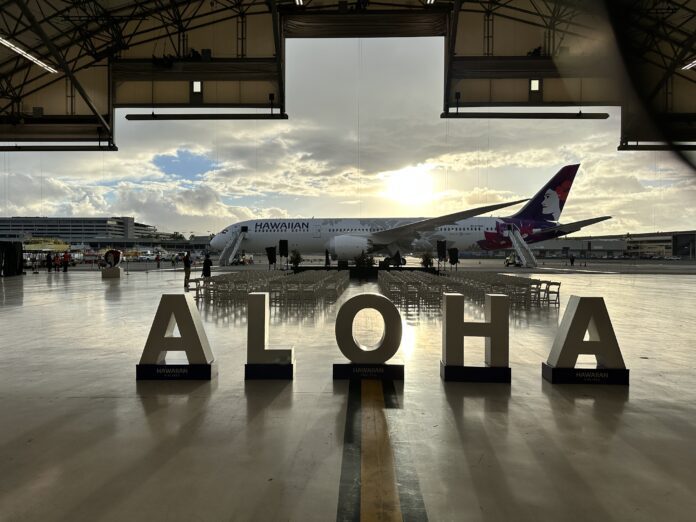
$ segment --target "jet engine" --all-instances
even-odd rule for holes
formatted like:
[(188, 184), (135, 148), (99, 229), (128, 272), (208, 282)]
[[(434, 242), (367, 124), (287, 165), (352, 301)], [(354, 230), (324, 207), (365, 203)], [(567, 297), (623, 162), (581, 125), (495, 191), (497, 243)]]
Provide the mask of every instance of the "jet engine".
[(425, 239), (419, 238), (421, 239), (416, 239), (411, 242), (411, 251), (416, 253), (425, 252), (432, 252), (434, 249), (433, 245), (429, 241)]
[(329, 252), (339, 260), (351, 260), (358, 256), (363, 252), (368, 253), (372, 247), (372, 243), (369, 239), (362, 237), (347, 235), (341, 235), (333, 238), (329, 241), (328, 246)]

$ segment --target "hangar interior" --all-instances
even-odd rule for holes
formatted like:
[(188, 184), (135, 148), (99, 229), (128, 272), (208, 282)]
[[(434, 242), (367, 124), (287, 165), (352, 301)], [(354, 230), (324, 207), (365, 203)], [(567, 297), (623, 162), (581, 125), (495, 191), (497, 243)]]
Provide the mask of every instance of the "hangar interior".
[[(694, 58), (695, 12), (690, 2), (647, 2), (628, 0), (613, 2), (562, 0), (418, 1), (412, 0), (362, 1), (288, 0), (264, 2), (253, 0), (173, 1), (138, 1), (80, 2), (3, 1), (0, 28), (4, 44), (0, 49), (0, 150), (109, 150), (118, 147), (114, 128), (114, 108), (150, 108), (152, 113), (128, 115), (133, 119), (286, 119), (284, 45), (287, 38), (351, 38), (439, 36), (445, 39), (443, 118), (482, 117), (471, 108), (485, 109), (485, 117), (520, 118), (604, 118), (592, 106), (621, 106), (622, 112), (621, 150), (649, 150), (666, 147), (665, 140), (682, 149), (690, 149), (696, 140), (693, 119), (696, 101), (693, 95), (694, 69), (687, 68)], [(171, 109), (224, 108), (215, 114), (167, 113)], [(566, 107), (540, 116), (534, 108)], [(524, 107), (526, 111), (503, 111), (505, 107)], [(247, 108), (263, 109), (249, 115)]]
[[(442, 311), (399, 305), (403, 341), (395, 362), (405, 366), (404, 380), (340, 380), (332, 378), (332, 364), (346, 362), (334, 339), (338, 310), (354, 295), (378, 291), (375, 282), (349, 286), (344, 295), (319, 307), (284, 301), (268, 307), (271, 346), (296, 349), (293, 380), (245, 381), (249, 313), (242, 307), (198, 302), (199, 324), (212, 348), (217, 376), (207, 381), (167, 382), (136, 381), (136, 368), (163, 294), (181, 290), (181, 270), (136, 271), (118, 280), (102, 280), (97, 272), (50, 273), (0, 279), (0, 463), (0, 520), (568, 520), (690, 520), (696, 508), (694, 493), (696, 414), (693, 313), (696, 306), (694, 275), (677, 273), (646, 277), (593, 268), (526, 273), (562, 288), (554, 305), (509, 311), (510, 384), (444, 382), (439, 374), (443, 334)], [(466, 0), (283, 0), (120, 0), (98, 1), (0, 0), (0, 150), (8, 154), (36, 151), (116, 151), (115, 109), (139, 109), (128, 117), (156, 122), (177, 119), (286, 119), (284, 44), (290, 38), (443, 37), (445, 57), (441, 118), (553, 118), (569, 120), (607, 117), (595, 107), (620, 106), (623, 114), (618, 150), (694, 150), (696, 4), (692, 1)], [(541, 372), (573, 295), (603, 296), (631, 378), (630, 387), (590, 384), (551, 384)], [(376, 312), (356, 318), (359, 339), (380, 334), (385, 322)], [(482, 338), (466, 338), (467, 364), (486, 362), (487, 346)], [(464, 320), (479, 323), (488, 319), (480, 302), (466, 301)], [(676, 248), (694, 254), (694, 231), (682, 233)], [(581, 353), (578, 367), (597, 370), (594, 357)]]

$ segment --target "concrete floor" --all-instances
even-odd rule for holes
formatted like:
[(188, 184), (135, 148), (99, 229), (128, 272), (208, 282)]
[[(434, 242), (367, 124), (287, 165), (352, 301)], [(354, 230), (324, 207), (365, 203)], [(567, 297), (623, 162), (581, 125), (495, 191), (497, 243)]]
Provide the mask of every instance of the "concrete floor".
[[(440, 321), (438, 314), (404, 311), (404, 340), (397, 359), (406, 365), (406, 380), (381, 390), (332, 380), (332, 362), (344, 362), (332, 336), (337, 303), (324, 309), (275, 311), (272, 318), (271, 343), (296, 345), (295, 381), (243, 382), (246, 329), (244, 314), (203, 308), (204, 323), (220, 372), (213, 382), (135, 382), (135, 370), (161, 293), (180, 293), (182, 272), (132, 273), (120, 281), (102, 282), (98, 274), (85, 271), (0, 280), (0, 520), (207, 520), (333, 520), (377, 513), (382, 519), (497, 520), (695, 520), (696, 484), (696, 281), (694, 276), (575, 273), (553, 275), (562, 282), (560, 310), (536, 310), (511, 314), (511, 386), (444, 383), (439, 379)], [(551, 385), (541, 379), (540, 363), (545, 360), (568, 297), (572, 294), (604, 296), (631, 376), (631, 388)], [(380, 321), (367, 312), (356, 327), (365, 342)], [(467, 364), (483, 361), (483, 342), (468, 341)], [(356, 292), (376, 291), (376, 285), (351, 286), (338, 303)], [(469, 318), (480, 318), (479, 307), (467, 307)]]

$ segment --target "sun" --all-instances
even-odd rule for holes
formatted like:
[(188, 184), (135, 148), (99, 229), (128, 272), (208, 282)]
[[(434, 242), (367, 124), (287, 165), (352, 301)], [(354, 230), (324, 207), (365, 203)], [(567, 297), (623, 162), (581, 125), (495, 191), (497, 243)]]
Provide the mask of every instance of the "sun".
[(395, 201), (405, 205), (420, 205), (428, 203), (435, 199), (434, 186), (434, 181), (431, 172), (434, 166), (427, 164), (423, 164), (415, 166), (410, 166), (399, 170), (382, 173), (385, 185), (384, 196)]

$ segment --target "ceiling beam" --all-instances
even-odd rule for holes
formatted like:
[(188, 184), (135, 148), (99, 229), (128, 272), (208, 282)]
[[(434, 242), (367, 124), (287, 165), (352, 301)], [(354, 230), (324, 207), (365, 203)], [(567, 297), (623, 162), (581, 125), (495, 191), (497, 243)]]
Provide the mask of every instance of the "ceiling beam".
[(102, 115), (81, 84), (77, 79), (69, 66), (53, 42), (46, 34), (41, 25), (38, 24), (33, 14), (26, 4), (23, 0), (16, 0), (15, 2), (32, 25), (34, 32), (39, 35), (62, 70), (71, 81), (73, 85), (93, 113), (98, 119), (110, 137), (113, 135), (110, 125)]
[(451, 91), (453, 62), (456, 48), (456, 41), (461, 5), (461, 0), (454, 0), (454, 5), (450, 14), (451, 18), (451, 21), (448, 28), (447, 40), (448, 46), (445, 67), (445, 82), (444, 103), (443, 110), (445, 113), (449, 111), (450, 97)]
[(685, 58), (691, 54), (692, 48), (696, 42), (696, 34), (694, 34), (685, 41), (681, 50), (678, 55), (673, 58), (672, 62), (663, 75), (647, 96), (647, 101), (651, 102), (669, 79), (676, 71), (677, 67), (684, 62)]
[(104, 146), (98, 145), (91, 146), (89, 145), (20, 145), (0, 146), (0, 152), (39, 152), (43, 151), (58, 152), (75, 152), (108, 151), (118, 151), (118, 147), (112, 144)]
[(443, 112), (440, 118), (449, 119), (559, 119), (590, 120), (605, 119), (609, 118), (609, 113), (589, 113), (580, 111), (578, 112)]
[(274, 41), (275, 55), (277, 71), (277, 77), (280, 112), (285, 114), (285, 97), (284, 84), (283, 61), (283, 41), (280, 34), (280, 25), (276, 2), (275, 0), (268, 0), (270, 11), (271, 10)]
[(164, 121), (195, 120), (284, 120), (288, 119), (288, 115), (284, 113), (230, 113), (226, 114), (222, 113), (203, 113), (199, 114), (177, 113), (140, 113), (136, 114), (127, 114), (126, 119), (130, 121)]

